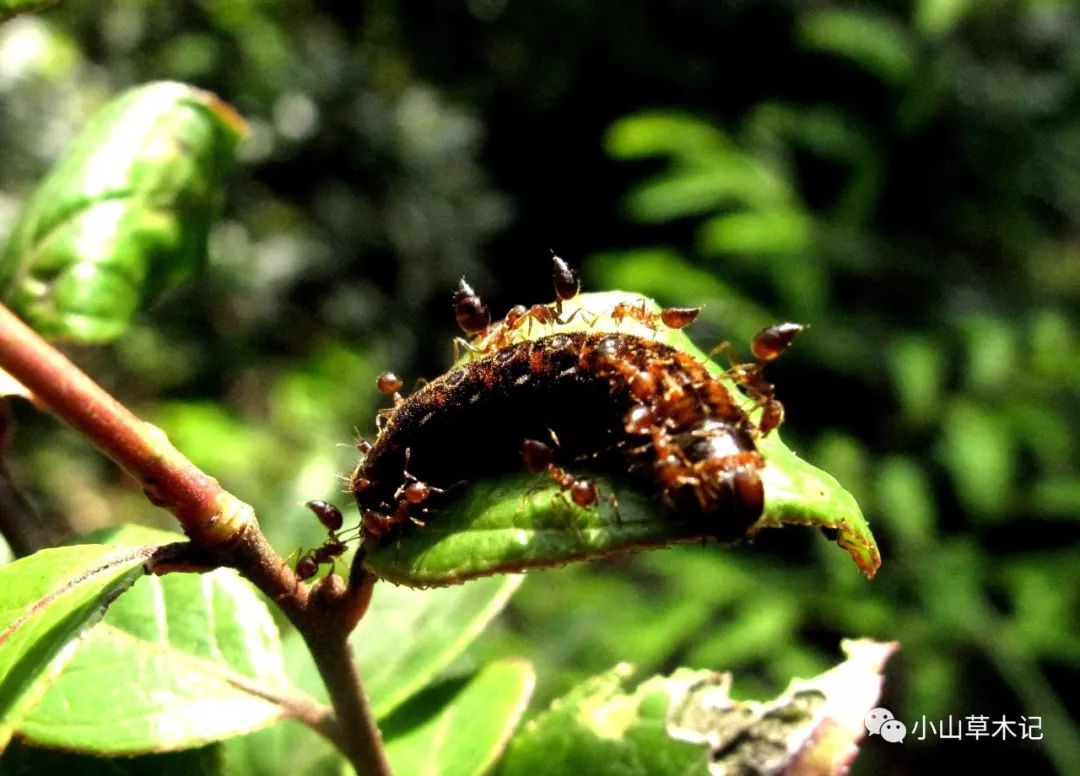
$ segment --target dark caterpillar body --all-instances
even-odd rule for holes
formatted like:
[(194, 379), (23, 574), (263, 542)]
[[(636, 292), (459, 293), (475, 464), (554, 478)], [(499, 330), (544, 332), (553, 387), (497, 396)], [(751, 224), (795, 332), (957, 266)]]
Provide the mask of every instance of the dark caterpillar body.
[(686, 519), (701, 523), (704, 532), (725, 540), (738, 537), (762, 514), (764, 495), (759, 472), (764, 463), (753, 442), (754, 427), (729, 391), (693, 357), (658, 342), (636, 336), (605, 333), (558, 334), (502, 348), (447, 373), (388, 410), (380, 434), (350, 478), (350, 487), (362, 512), (364, 535), (377, 538), (408, 522), (427, 522), (447, 490), (480, 477), (521, 470), (525, 440), (555, 440), (555, 456), (565, 465), (584, 460), (601, 471), (628, 471), (654, 484), (665, 503)]

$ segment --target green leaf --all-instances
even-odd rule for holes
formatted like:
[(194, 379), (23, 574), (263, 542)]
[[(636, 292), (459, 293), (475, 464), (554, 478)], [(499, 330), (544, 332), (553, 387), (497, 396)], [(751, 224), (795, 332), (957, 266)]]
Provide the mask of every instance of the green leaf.
[(845, 772), (855, 752), (853, 744), (865, 734), (864, 716), (876, 704), (881, 688), (881, 669), (896, 645), (850, 640), (842, 645), (849, 659), (829, 671), (810, 680), (794, 680), (783, 694), (767, 702), (737, 701), (730, 698), (731, 674), (681, 669), (666, 677), (652, 677), (631, 690), (624, 688), (632, 671), (626, 664), (591, 679), (553, 703), (549, 710), (528, 724), (512, 741), (500, 771), (501, 776), (538, 773), (587, 773), (597, 776), (691, 775), (717, 773), (783, 773), (793, 776)]
[(466, 683), (455, 682), (432, 688), (417, 696), (381, 725), (387, 743), (386, 752), (394, 772), (402, 774), (429, 774), (443, 776), (478, 776), (487, 772), (505, 749), (527, 706), (535, 684), (535, 674), (530, 663), (520, 660), (504, 660), (487, 665)]
[[(611, 472), (590, 472), (602, 492), (597, 504), (585, 509), (572, 504), (545, 475), (519, 474), (473, 482), (426, 526), (406, 531), (392, 542), (367, 544), (364, 562), (375, 574), (398, 583), (419, 587), (453, 584), (484, 575), (549, 566), (628, 551), (708, 538), (700, 524), (663, 511), (652, 494), (627, 486)], [(877, 547), (855, 499), (830, 476), (802, 460), (784, 445), (776, 432), (758, 443), (767, 464), (763, 473), (766, 495), (764, 514), (748, 533), (792, 523), (835, 530), (838, 544), (849, 552), (861, 570), (871, 577), (881, 563)], [(568, 312), (579, 307), (600, 317), (585, 320), (583, 315), (560, 330), (603, 331), (614, 327), (608, 314), (618, 300), (639, 303), (642, 298), (617, 292), (584, 295), (565, 305)], [(701, 359), (715, 375), (723, 375), (724, 369), (706, 359), (681, 331), (647, 331), (635, 323), (623, 322), (620, 330), (660, 339)]]
[[(346, 759), (331, 743), (308, 726), (291, 720), (284, 720), (246, 735), (233, 737), (221, 743), (227, 773), (248, 776), (278, 776), (283, 773), (298, 773), (307, 776), (344, 776), (343, 765)], [(282, 636), (282, 647), (288, 675), (296, 686), (308, 689), (320, 703), (329, 704), (328, 695), (310, 651), (303, 638), (296, 629), (289, 629)]]
[(0, 568), (0, 749), (4, 746), (28, 709), (39, 699), (62, 666), (72, 657), (74, 650), (65, 648), (103, 615), (107, 607), (145, 572), (143, 566), (154, 548), (119, 548), (97, 545), (84, 545), (44, 550)]
[(608, 129), (604, 139), (605, 149), (610, 156), (619, 159), (637, 159), (658, 156), (671, 156), (682, 160), (731, 151), (734, 147), (730, 140), (710, 122), (704, 121), (696, 115), (672, 111), (646, 111), (617, 120)]
[(897, 396), (905, 415), (913, 420), (924, 423), (933, 420), (940, 406), (943, 384), (948, 366), (945, 355), (934, 341), (926, 337), (915, 335), (906, 335), (890, 345), (887, 352), (887, 360)]
[(276, 776), (291, 773), (307, 776), (343, 776), (351, 771), (344, 770), (345, 759), (337, 749), (307, 726), (291, 721), (283, 721), (247, 735), (233, 737), (217, 745), (222, 749), (224, 761), (224, 773), (232, 775), (255, 776)]
[(376, 717), (384, 717), (427, 685), (469, 645), (502, 610), (522, 581), (521, 576), (487, 578), (480, 584), (448, 589), (420, 591), (386, 585), (377, 586), (365, 620), (371, 625), (359, 627), (350, 640)]
[(513, 740), (501, 765), (500, 776), (513, 776), (540, 773), (587, 773), (591, 775), (614, 774), (625, 776), (672, 773), (688, 776), (708, 776), (708, 752), (702, 744), (675, 739), (667, 731), (666, 720), (669, 708), (682, 700), (695, 682), (713, 680), (717, 674), (680, 669), (670, 677), (654, 677), (631, 690), (624, 689), (634, 669), (626, 663), (612, 670), (588, 680), (552, 704), (549, 710), (528, 724)]
[(838, 9), (825, 9), (801, 17), (799, 34), (802, 44), (810, 49), (827, 52), (850, 59), (854, 63), (892, 85), (902, 84), (910, 78), (916, 64), (916, 51), (903, 26), (888, 18), (858, 11)]
[[(278, 632), (269, 611), (251, 586), (230, 568), (203, 574), (175, 574), (147, 577), (113, 605), (101, 623), (84, 636), (70, 661), (18, 728), (20, 736), (33, 744), (108, 755), (127, 755), (192, 748), (256, 729), (288, 714), (287, 699), (298, 694), (287, 682)], [(114, 544), (178, 541), (178, 535), (131, 526), (110, 533), (109, 540)]]
[(945, 36), (976, 8), (977, 4), (972, 0), (917, 0), (914, 18), (916, 27), (927, 36), (936, 38)]
[(1000, 520), (1010, 515), (1018, 471), (1015, 439), (998, 413), (983, 405), (958, 399), (948, 410), (944, 419), (939, 446), (939, 453), (952, 478), (962, 505), (976, 517), (988, 520)]
[[(873, 214), (884, 174), (883, 161), (870, 138), (872, 134), (848, 113), (824, 106), (808, 107), (767, 101), (756, 108), (747, 125), (748, 142), (760, 158), (766, 158), (789, 155), (793, 149), (803, 149), (816, 156), (850, 169), (850, 175), (829, 211), (832, 226), (842, 228), (860, 226)], [(800, 200), (795, 207), (797, 216), (809, 222), (814, 219)]]
[(720, 207), (741, 204), (776, 209), (792, 200), (790, 187), (766, 165), (737, 146), (712, 124), (690, 115), (663, 111), (652, 111), (632, 115), (613, 123), (606, 134), (605, 143), (609, 155), (622, 160), (666, 155), (672, 163), (669, 169), (633, 189), (627, 197), (626, 206), (631, 218), (645, 222), (662, 222), (713, 211)]
[(626, 210), (633, 220), (648, 223), (658, 223), (710, 213), (720, 208), (739, 205), (775, 209), (789, 205), (792, 197), (785, 184), (762, 165), (747, 155), (738, 152), (703, 160), (691, 167), (678, 167), (634, 187), (626, 197)]
[(17, 14), (42, 10), (58, 3), (61, 0), (0, 0), (0, 23)]
[(804, 212), (794, 209), (743, 211), (714, 216), (702, 224), (699, 231), (698, 244), (703, 254), (712, 255), (736, 252), (743, 253), (768, 254), (803, 253), (809, 245), (813, 224)]
[(207, 236), (220, 196), (220, 179), (243, 128), (242, 120), (214, 95), (178, 83), (157, 82), (129, 91), (108, 104), (86, 127), (26, 203), (0, 261), (0, 284), (6, 302), (44, 335), (82, 342), (105, 342), (122, 334), (139, 306), (165, 288), (187, 277), (204, 262)]

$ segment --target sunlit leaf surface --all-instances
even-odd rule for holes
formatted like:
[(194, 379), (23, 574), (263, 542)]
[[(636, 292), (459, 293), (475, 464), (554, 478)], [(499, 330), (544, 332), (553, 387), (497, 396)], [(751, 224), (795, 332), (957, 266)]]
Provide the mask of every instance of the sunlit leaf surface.
[[(147, 577), (114, 603), (102, 621), (80, 640), (73, 656), (20, 725), (18, 734), (34, 744), (113, 755), (185, 749), (250, 731), (289, 714), (279, 699), (293, 690), (286, 679), (278, 631), (267, 608), (251, 586), (228, 568), (204, 574), (175, 574)], [(179, 541), (180, 536), (132, 526), (113, 532), (107, 539), (115, 544)]]
[(732, 675), (680, 668), (668, 676), (654, 676), (632, 688), (627, 686), (633, 670), (625, 664), (583, 683), (526, 726), (513, 740), (500, 772), (506, 776), (541, 772), (655, 776), (665, 774), (716, 776), (747, 773), (783, 773), (789, 776), (844, 773), (857, 751), (855, 743), (865, 735), (864, 717), (876, 705), (882, 686), (881, 670), (896, 645), (862, 641), (844, 642), (846, 661), (813, 679), (794, 679), (782, 695), (767, 701), (742, 701), (731, 698)]
[(153, 548), (120, 548), (101, 545), (84, 545), (44, 550), (0, 568), (0, 745), (5, 744), (25, 713), (41, 696), (63, 665), (73, 654), (74, 640), (101, 617), (112, 601), (144, 573), (143, 565)]
[(207, 234), (222, 193), (219, 183), (244, 124), (239, 116), (213, 95), (179, 83), (159, 82), (131, 90), (108, 104), (85, 128), (26, 203), (0, 261), (0, 288), (5, 302), (47, 336), (86, 342), (107, 342), (122, 333), (137, 309), (161, 290), (191, 274), (205, 259)]

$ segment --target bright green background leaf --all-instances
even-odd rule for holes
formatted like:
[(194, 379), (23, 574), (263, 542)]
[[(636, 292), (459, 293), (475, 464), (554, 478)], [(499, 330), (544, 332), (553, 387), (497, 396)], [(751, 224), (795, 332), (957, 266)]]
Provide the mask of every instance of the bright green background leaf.
[(0, 23), (8, 18), (17, 14), (31, 12), (44, 9), (59, 2), (59, 0), (0, 0)]
[(60, 652), (60, 664), (72, 657), (72, 651), (63, 649), (101, 617), (110, 603), (144, 573), (143, 564), (150, 555), (151, 548), (123, 549), (98, 544), (44, 550), (0, 568), (0, 737), (0, 745), (5, 744), (24, 713), (41, 695), (49, 678), (43, 675)]
[[(246, 735), (236, 736), (221, 743), (228, 773), (249, 776), (278, 776), (282, 773), (296, 773), (308, 776), (343, 776), (346, 759), (332, 744), (309, 727), (295, 720), (286, 719)], [(330, 704), (324, 685), (305, 642), (297, 631), (290, 630), (283, 633), (282, 646), (288, 675), (295, 685), (309, 692), (324, 704)], [(366, 620), (360, 624), (360, 629), (372, 626), (375, 622)]]
[[(37, 745), (116, 755), (185, 749), (251, 731), (288, 713), (277, 700), (282, 694), (296, 693), (286, 679), (278, 632), (267, 608), (251, 586), (228, 568), (209, 573), (148, 576), (118, 600), (98, 625), (86, 634), (63, 671), (19, 727), (20, 736)], [(128, 526), (102, 538), (115, 544), (179, 541), (182, 536)]]
[(708, 753), (705, 746), (672, 739), (667, 733), (666, 724), (670, 699), (662, 678), (657, 677), (628, 692), (622, 688), (633, 671), (626, 664), (589, 679), (552, 705), (545, 713), (527, 724), (512, 742), (499, 770), (500, 776), (514, 776), (543, 773), (619, 774), (623, 776), (651, 776), (655, 774), (681, 774), (685, 776), (708, 776)]
[(182, 84), (163, 81), (136, 88), (113, 100), (89, 123), (26, 204), (0, 260), (0, 287), (5, 301), (45, 335), (85, 342), (103, 342), (121, 335), (139, 306), (168, 286), (190, 275), (205, 259), (207, 234), (221, 195), (220, 181), (243, 125), (232, 109), (210, 94)]
[(434, 687), (414, 697), (381, 725), (387, 742), (387, 755), (394, 773), (439, 776), (478, 776), (487, 772), (504, 749), (527, 706), (536, 679), (530, 663), (518, 660), (505, 660), (490, 664), (464, 682), (452, 682)]
[(861, 640), (842, 643), (847, 659), (811, 679), (793, 679), (782, 694), (765, 701), (745, 701), (731, 698), (732, 675), (681, 668), (666, 676), (652, 676), (631, 689), (626, 687), (633, 672), (627, 664), (586, 680), (530, 723), (514, 738), (500, 771), (501, 776), (542, 772), (629, 776), (725, 773), (777, 773), (801, 760), (804, 768), (791, 773), (838, 773), (854, 757), (853, 743), (865, 735), (864, 716), (880, 699), (883, 667), (897, 645)]
[(504, 607), (521, 582), (521, 577), (492, 577), (472, 585), (436, 590), (412, 590), (383, 583), (376, 586), (372, 603), (363, 621), (350, 639), (376, 716), (383, 717), (425, 686), (472, 642)]

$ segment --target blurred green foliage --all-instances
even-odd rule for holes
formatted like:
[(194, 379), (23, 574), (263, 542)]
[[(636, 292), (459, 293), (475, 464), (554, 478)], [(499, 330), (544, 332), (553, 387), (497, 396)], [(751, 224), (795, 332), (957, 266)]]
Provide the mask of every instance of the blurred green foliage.
[(215, 179), (227, 166), (236, 143), (244, 129), (242, 120), (212, 95), (178, 83), (160, 82), (133, 89), (111, 102), (83, 130), (27, 202), (0, 256), (0, 281), (7, 304), (46, 337), (93, 343), (111, 341), (124, 332), (141, 303), (189, 276), (204, 263), (207, 237), (222, 193)]
[[(167, 77), (215, 91), (252, 122), (239, 170), (228, 180), (226, 214), (212, 231), (206, 273), (167, 294), (114, 345), (79, 353), (80, 362), (255, 508), (278, 548), (316, 544), (322, 531), (298, 505), (310, 497), (345, 498), (334, 476), (349, 472), (356, 435), (373, 431), (374, 376), (388, 367), (409, 376), (438, 374), (450, 358), (448, 294), (464, 272), (496, 309), (549, 299), (548, 247), (582, 265), (589, 290), (626, 289), (670, 303), (705, 305), (693, 335), (704, 349), (727, 339), (741, 346), (764, 324), (792, 318), (812, 327), (770, 372), (788, 411), (785, 441), (856, 494), (882, 545), (883, 571), (869, 584), (820, 537), (783, 531), (739, 549), (687, 548), (532, 574), (505, 616), (464, 662), (516, 653), (538, 665), (540, 703), (624, 659), (648, 673), (685, 665), (736, 670), (736, 694), (764, 696), (835, 661), (840, 637), (865, 635), (900, 641), (882, 702), (909, 724), (921, 716), (1042, 716), (1044, 740), (961, 744), (969, 766), (1072, 771), (1080, 755), (1074, 687), (1080, 670), (1080, 577), (1076, 573), (1080, 480), (1076, 428), (1080, 419), (1080, 175), (1080, 14), (1068, 2), (940, 0), (649, 5), (468, 2), (421, 9), (385, 0), (366, 5), (112, 0), (102, 4), (70, 2), (42, 15), (17, 17), (0, 26), (0, 234), (5, 242), (24, 198), (96, 108), (126, 87)], [(77, 532), (120, 521), (162, 519), (77, 437), (22, 407), (10, 465), (44, 517)], [(940, 763), (949, 745), (911, 739), (900, 749), (869, 740), (854, 772), (925, 771)]]

